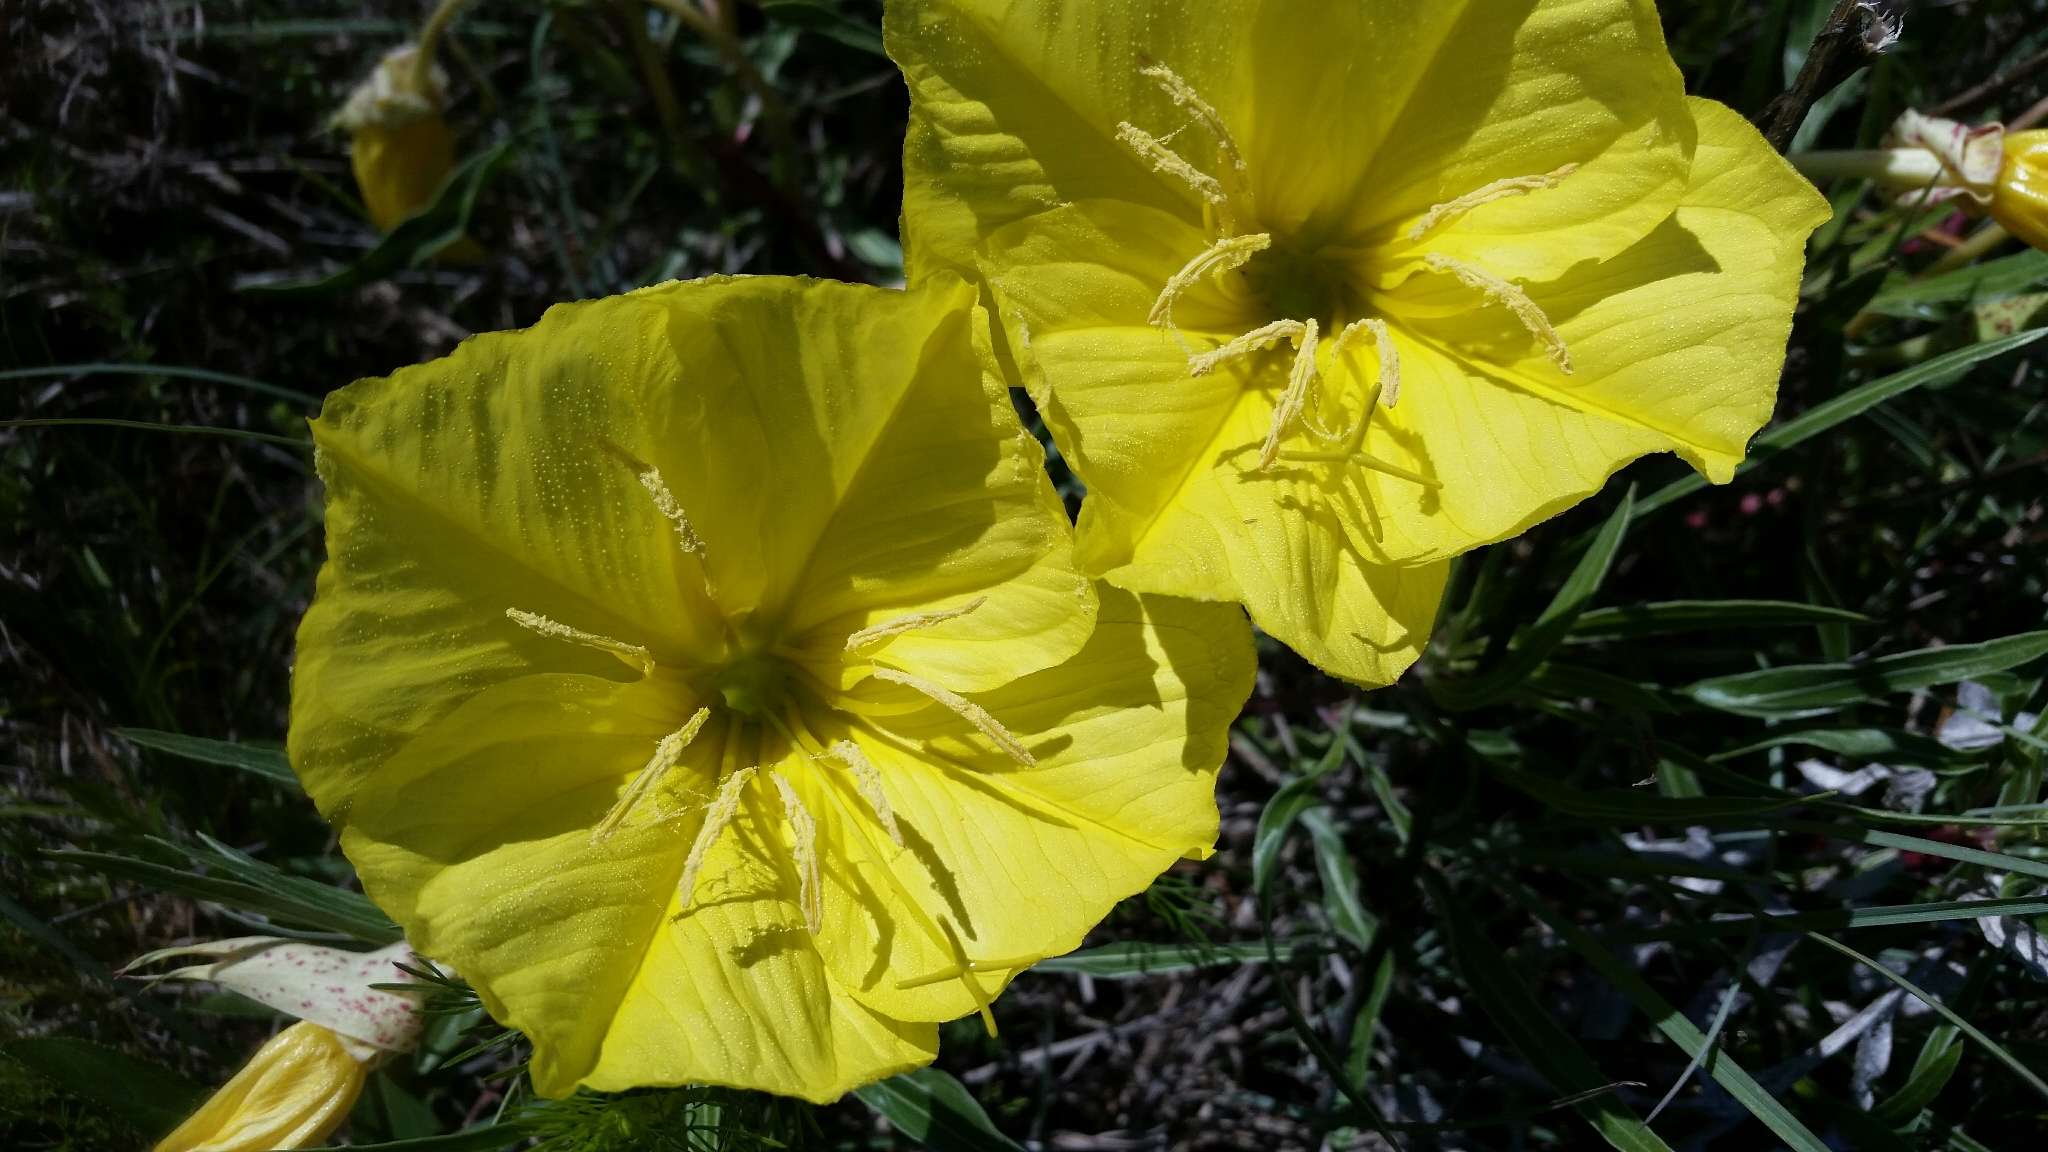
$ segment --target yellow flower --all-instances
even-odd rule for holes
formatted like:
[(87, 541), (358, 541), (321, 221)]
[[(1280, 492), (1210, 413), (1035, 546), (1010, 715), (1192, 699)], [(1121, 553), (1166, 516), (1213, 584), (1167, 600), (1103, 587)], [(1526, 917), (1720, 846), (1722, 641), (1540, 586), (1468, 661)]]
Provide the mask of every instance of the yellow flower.
[(1987, 212), (2015, 236), (2035, 248), (2048, 250), (2048, 129), (2005, 133), (2003, 140), (2000, 170)]
[[(389, 52), (353, 92), (333, 123), (349, 135), (352, 170), (369, 219), (380, 232), (388, 233), (410, 217), (430, 206), (456, 165), (454, 136), (443, 116), (446, 82), (439, 68), (424, 60), (415, 45), (404, 45)], [(473, 261), (484, 254), (474, 242), (464, 237), (438, 253), (443, 260)]]
[(298, 639), (289, 755), (374, 897), (419, 948), (472, 982), (493, 1014), (531, 1038), (540, 1093), (708, 1081), (822, 1100), (932, 1059), (938, 1022), (984, 1008), (1020, 967), (1072, 948), (1109, 907), (1215, 837), (1214, 774), (1253, 673), (1249, 636), (1235, 610), (1096, 591), (1073, 567), (1067, 519), (993, 369), (972, 287), (938, 279), (913, 294), (781, 278), (718, 278), (552, 309), (533, 330), (474, 338), (446, 359), (336, 391), (312, 428), (327, 495), (328, 560)]
[(1131, 590), (1243, 602), (1262, 627), (1332, 673), (1371, 684), (1396, 678), (1427, 640), (1449, 556), (1518, 533), (1596, 491), (1616, 468), (1645, 452), (1672, 451), (1725, 482), (1772, 407), (1807, 236), (1827, 205), (1728, 109), (1687, 98), (1646, 0), (1253, 3), (1249, 0), (1125, 0), (1095, 5), (936, 0), (888, 5), (887, 41), (914, 95), (906, 167), (905, 236), (912, 278), (957, 268), (987, 280), (1023, 381), (1088, 490), (1077, 544), (1084, 569)]
[(264, 1044), (243, 1068), (176, 1129), (157, 1144), (154, 1152), (265, 1152), (269, 1150), (318, 1146), (345, 1120), (366, 1079), (364, 1066), (336, 1034), (317, 1024), (302, 1021), (284, 1029)]

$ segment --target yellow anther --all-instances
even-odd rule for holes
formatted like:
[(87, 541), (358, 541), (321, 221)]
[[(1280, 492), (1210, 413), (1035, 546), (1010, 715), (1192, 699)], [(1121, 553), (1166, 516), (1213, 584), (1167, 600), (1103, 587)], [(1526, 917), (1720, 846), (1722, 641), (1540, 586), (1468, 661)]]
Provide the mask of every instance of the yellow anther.
[(1284, 340), (1298, 341), (1307, 328), (1300, 320), (1277, 320), (1239, 336), (1209, 352), (1190, 357), (1189, 370), (1192, 376), (1208, 375), (1224, 362), (1269, 348)]
[(785, 817), (791, 827), (793, 842), (792, 852), (800, 883), (800, 902), (808, 931), (815, 936), (822, 926), (822, 898), (816, 821), (790, 783), (779, 773), (771, 771), (770, 775), (783, 805)]
[(1472, 192), (1432, 207), (1410, 230), (1407, 238), (1411, 241), (1419, 241), (1435, 229), (1479, 207), (1496, 201), (1554, 188), (1577, 170), (1578, 164), (1565, 165), (1547, 174), (1496, 180)]
[(1221, 210), (1227, 207), (1228, 199), (1222, 185), (1217, 179), (1202, 172), (1158, 138), (1129, 122), (1119, 122), (1116, 132), (1117, 139), (1149, 163), (1155, 171), (1177, 178), (1194, 190), (1203, 200)]
[(845, 642), (846, 651), (855, 651), (872, 646), (906, 633), (942, 624), (965, 616), (977, 610), (987, 602), (987, 596), (981, 596), (954, 608), (907, 614), (860, 630), (850, 635)]
[(1225, 203), (1235, 216), (1249, 217), (1255, 214), (1246, 163), (1241, 152), (1219, 113), (1173, 70), (1161, 63), (1141, 69), (1140, 74), (1153, 80), (1175, 105), (1190, 112), (1209, 133), (1215, 142), (1221, 163), (1219, 180), (1225, 194)]
[(824, 755), (845, 764), (853, 774), (858, 792), (869, 805), (891, 841), (900, 848), (905, 846), (905, 841), (883, 786), (881, 775), (859, 746), (850, 741), (842, 740), (834, 743)]
[(538, 634), (606, 651), (637, 667), (645, 674), (654, 671), (655, 663), (647, 648), (565, 625), (539, 614), (508, 607), (505, 611), (507, 618), (525, 628)]
[(1317, 377), (1316, 356), (1318, 340), (1318, 322), (1311, 319), (1304, 322), (1288, 384), (1275, 406), (1270, 427), (1259, 458), (1258, 468), (1263, 471), (1270, 468), (1279, 457), (1280, 446), (1289, 429), (1304, 410), (1310, 389)]
[(721, 782), (717, 795), (707, 810), (703, 823), (694, 839), (678, 884), (678, 892), (681, 908), (688, 909), (692, 903), (698, 877), (710, 852), (723, 832), (737, 816), (744, 790), (757, 770), (753, 767), (744, 767), (734, 771)]
[(1147, 319), (1152, 325), (1172, 328), (1171, 311), (1175, 300), (1206, 277), (1234, 270), (1244, 265), (1258, 253), (1270, 247), (1272, 238), (1263, 232), (1248, 235), (1227, 237), (1217, 241), (1192, 259), (1170, 278), (1153, 305)]
[(637, 806), (651, 793), (661, 780), (679, 761), (684, 752), (699, 734), (711, 715), (710, 709), (700, 707), (680, 729), (662, 738), (648, 761), (638, 773), (632, 783), (592, 832), (592, 841), (600, 843), (608, 840)]
[(959, 971), (959, 978), (974, 1001), (987, 1033), (991, 1038), (998, 1035), (997, 1026), (993, 1016), (988, 995), (974, 976), (974, 964), (967, 956), (964, 946), (949, 919), (942, 917), (938, 920)]
[(879, 665), (871, 671), (874, 678), (908, 687), (950, 710), (972, 725), (1021, 766), (1036, 767), (1036, 759), (1021, 742), (983, 708), (941, 685), (910, 673)]
[(1471, 264), (1435, 253), (1424, 255), (1424, 262), (1433, 271), (1450, 274), (1466, 286), (1481, 292), (1492, 302), (1506, 308), (1540, 342), (1563, 373), (1571, 374), (1573, 370), (1568, 349), (1544, 312), (1521, 287)]
[(651, 496), (660, 512), (673, 524), (682, 550), (702, 559), (705, 553), (704, 545), (696, 533), (683, 508), (663, 479), (658, 469), (650, 465), (638, 474), (638, 479)]

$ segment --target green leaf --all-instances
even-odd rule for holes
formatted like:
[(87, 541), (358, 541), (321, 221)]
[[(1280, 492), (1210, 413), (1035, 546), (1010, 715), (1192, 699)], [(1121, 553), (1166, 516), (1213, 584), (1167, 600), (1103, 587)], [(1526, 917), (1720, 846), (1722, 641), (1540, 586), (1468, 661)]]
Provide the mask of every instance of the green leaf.
[(1868, 624), (1874, 621), (1860, 613), (1801, 602), (1758, 600), (1685, 600), (1593, 609), (1581, 614), (1570, 634), (1573, 641), (1638, 637), (1700, 631), (1783, 627), (1829, 623)]
[(99, 852), (65, 850), (49, 853), (52, 858), (74, 863), (106, 875), (138, 881), (160, 890), (176, 892), (245, 912), (272, 917), (284, 923), (344, 933), (364, 943), (384, 945), (401, 939), (401, 933), (367, 897), (303, 877), (290, 875), (209, 839), (203, 849), (157, 841), (152, 842), (187, 861), (187, 867)]
[[(1599, 972), (1690, 1057), (1707, 1051), (1704, 1035), (1680, 1011), (1656, 992), (1638, 973), (1597, 938), (1538, 899), (1535, 894), (1501, 873), (1492, 873), (1494, 884), (1544, 923)], [(1754, 1116), (1796, 1152), (1831, 1152), (1827, 1146), (1768, 1092), (1725, 1050), (1715, 1052), (1706, 1065), (1710, 1075)]]
[(1317, 808), (1303, 814), (1299, 819), (1310, 834), (1325, 903), (1332, 925), (1340, 936), (1361, 950), (1368, 949), (1377, 930), (1377, 919), (1362, 906), (1357, 870), (1348, 850), (1325, 808)]
[(1839, 729), (1807, 729), (1780, 733), (1763, 740), (1707, 756), (1709, 762), (1720, 763), (1779, 747), (1793, 746), (1817, 748), (1843, 756), (1892, 763), (1907, 763), (1921, 765), (1959, 763), (1977, 759), (1978, 755), (1954, 750), (1927, 736), (1900, 730), (1873, 728)]
[(1733, 797), (1672, 797), (1646, 791), (1618, 790), (1585, 791), (1489, 760), (1492, 771), (1504, 782), (1550, 808), (1573, 817), (1607, 823), (1689, 823), (1746, 822), (1758, 816), (1813, 803), (1813, 796)]
[(109, 1048), (68, 1037), (48, 1036), (10, 1041), (0, 1051), (67, 1092), (96, 1105), (153, 1137), (170, 1131), (204, 1100), (206, 1091), (165, 1068)]
[(1344, 737), (1350, 726), (1353, 703), (1347, 700), (1342, 717), (1333, 729), (1331, 743), (1321, 759), (1306, 773), (1282, 786), (1263, 808), (1255, 834), (1252, 859), (1254, 891), (1262, 895), (1267, 891), (1279, 854), (1294, 823), (1303, 813), (1323, 803), (1314, 788), (1320, 779), (1344, 763), (1349, 743)]
[(232, 768), (251, 773), (294, 792), (300, 792), (300, 786), (282, 749), (216, 740), (148, 729), (122, 728), (115, 731), (135, 744), (185, 759)]
[(856, 1089), (854, 1095), (901, 1133), (936, 1152), (1023, 1152), (1022, 1147), (1001, 1133), (963, 1085), (954, 1077), (936, 1068), (927, 1067)]
[[(1576, 1040), (1551, 1017), (1481, 928), (1433, 874), (1424, 872), (1423, 879), (1446, 932), (1454, 963), (1479, 1005), (1516, 1051), (1560, 1093), (1593, 1092), (1610, 1084)], [(1612, 1147), (1623, 1149), (1669, 1149), (1630, 1107), (1608, 1092), (1578, 1102), (1575, 1107)]]
[(137, 363), (91, 362), (30, 367), (0, 371), (0, 382), (21, 379), (57, 378), (103, 374), (156, 376), (171, 379), (187, 379), (241, 389), (318, 408), (321, 402), (319, 397), (244, 376), (191, 367)]
[[(1737, 476), (1747, 473), (1777, 455), (1898, 396), (1923, 386), (1951, 381), (1978, 364), (2034, 342), (2048, 334), (2048, 327), (1962, 348), (1845, 392), (1769, 429), (1754, 441), (1750, 456), (1737, 468)], [(1706, 478), (1694, 472), (1664, 486), (1640, 502), (1637, 515), (1648, 515), (1707, 487)]]
[(1951, 1025), (1982, 1046), (1996, 1059), (2016, 1074), (2044, 1099), (2048, 1099), (2048, 1084), (1995, 1040), (1985, 1034), (1942, 1002), (1904, 976), (1894, 972), (1874, 959), (1823, 934), (1808, 932), (1806, 937), (1859, 962), (1935, 1010)]
[(1905, 1084), (1889, 1098), (1878, 1102), (1872, 1110), (1873, 1117), (1895, 1129), (1911, 1122), (1939, 1096), (1959, 1066), (1964, 1050), (1959, 1031), (1952, 1025), (1941, 1025), (1930, 1034)]
[(1503, 700), (1537, 671), (1572, 631), (1600, 589), (1629, 526), (1635, 504), (1634, 487), (1630, 487), (1547, 608), (1532, 625), (1519, 634), (1507, 655), (1491, 668), (1463, 679), (1428, 682), (1429, 691), (1442, 707), (1455, 711), (1470, 710)]
[(405, 268), (419, 266), (464, 237), (481, 188), (513, 153), (513, 141), (503, 140), (463, 161), (446, 179), (432, 203), (398, 225), (374, 247), (350, 265), (326, 276), (308, 280), (259, 282), (241, 285), (242, 292), (275, 297), (316, 298), (350, 291)]
[(1751, 932), (1772, 933), (1818, 929), (1855, 929), (1973, 919), (1986, 916), (2048, 916), (2048, 898), (2016, 897), (1966, 901), (1941, 901), (1912, 904), (1727, 917), (1691, 923), (1669, 925), (1617, 934), (1615, 939), (1636, 942), (1706, 939), (1726, 935), (1745, 935)]
[(1932, 320), (1942, 319), (1947, 310), (1938, 306), (1953, 304), (1980, 304), (2016, 295), (2048, 282), (2048, 253), (2030, 250), (2016, 255), (1979, 263), (1945, 274), (1889, 284), (1866, 305), (1866, 310), (1890, 317)]
[[(1269, 959), (1263, 942), (1218, 943), (1194, 942), (1159, 943), (1134, 941), (1113, 943), (1079, 950), (1034, 964), (1032, 972), (1085, 974), (1098, 979), (1123, 980), (1209, 968), (1264, 963)], [(1299, 952), (1293, 943), (1276, 941), (1278, 958), (1285, 962)]]
[(2048, 631), (2037, 631), (1979, 643), (1926, 649), (1889, 656), (1863, 664), (1833, 664), (1788, 666), (1701, 680), (1678, 691), (1704, 706), (1737, 714), (1768, 718), (1819, 715), (1891, 694), (1947, 684), (2017, 667), (2048, 654)]
[(1776, 827), (1786, 831), (1805, 832), (1873, 847), (1897, 849), (2048, 880), (2048, 864), (2031, 859), (1902, 834), (1848, 826), (1805, 821), (1787, 820), (1775, 823)]

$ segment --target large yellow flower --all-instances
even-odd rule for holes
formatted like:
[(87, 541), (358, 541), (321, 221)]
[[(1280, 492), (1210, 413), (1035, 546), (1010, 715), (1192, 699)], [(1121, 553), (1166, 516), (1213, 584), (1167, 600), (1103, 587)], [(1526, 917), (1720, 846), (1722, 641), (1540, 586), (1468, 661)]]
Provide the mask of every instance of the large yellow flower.
[(1011, 356), (1088, 491), (1078, 535), (1083, 568), (1129, 589), (1244, 602), (1259, 625), (1329, 671), (1362, 682), (1390, 681), (1419, 654), (1440, 597), (1447, 557), (1515, 534), (1592, 493), (1626, 460), (1668, 450), (1724, 482), (1772, 407), (1807, 236), (1828, 207), (1731, 111), (1686, 97), (1648, 0), (1107, 0), (1089, 5), (999, 0), (890, 0), (887, 41), (913, 92), (904, 219), (911, 276), (977, 270), (991, 288)]
[(299, 635), (289, 754), (372, 894), (420, 951), (469, 978), (495, 1016), (530, 1036), (540, 1092), (708, 1081), (828, 1100), (856, 1085), (930, 1060), (938, 1022), (983, 1008), (1021, 966), (1072, 948), (1107, 910), (1181, 856), (1206, 852), (1217, 830), (1212, 781), (1253, 672), (1249, 635), (1235, 610), (1101, 591), (1073, 569), (1068, 521), (989, 361), (972, 288), (951, 280), (908, 294), (778, 277), (677, 283), (551, 310), (533, 330), (471, 339), (447, 359), (336, 391), (313, 429), (327, 500), (328, 561)]

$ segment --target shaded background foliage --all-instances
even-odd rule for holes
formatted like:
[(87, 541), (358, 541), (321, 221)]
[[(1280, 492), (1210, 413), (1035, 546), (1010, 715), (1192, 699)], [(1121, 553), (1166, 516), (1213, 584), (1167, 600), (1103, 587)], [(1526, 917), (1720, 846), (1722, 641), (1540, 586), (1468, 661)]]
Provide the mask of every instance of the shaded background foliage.
[[(355, 1143), (433, 1135), (508, 1117), (553, 1148), (859, 1145), (1157, 1147), (1659, 1148), (2026, 1148), (2048, 1134), (2048, 962), (2041, 733), (2048, 605), (2048, 397), (2033, 331), (2048, 265), (2022, 254), (1961, 278), (1920, 276), (1962, 229), (1843, 186), (1816, 253), (1780, 401), (1781, 431), (1733, 486), (1693, 492), (1669, 459), (1639, 463), (1588, 506), (1462, 564), (1433, 651), (1402, 685), (1359, 695), (1270, 646), (1223, 778), (1221, 850), (1117, 910), (1081, 955), (1020, 981), (998, 1006), (1002, 1037), (950, 1025), (936, 1075), (880, 1087), (860, 1102), (818, 1112), (731, 1094), (646, 1094), (520, 1110), (516, 1038), (496, 1037), (458, 985), (444, 990), (427, 1050), (376, 1075), (350, 1130)], [(421, 13), (411, 4), (269, 0), (5, 0), (0, 35), (0, 420), (124, 420), (185, 430), (85, 425), (0, 428), (0, 717), (7, 747), (0, 845), (0, 1146), (126, 1149), (157, 1133), (274, 1027), (262, 1009), (224, 995), (151, 993), (110, 975), (128, 957), (171, 941), (288, 927), (375, 938), (328, 831), (276, 768), (292, 639), (322, 548), (302, 422), (330, 388), (445, 352), (469, 332), (531, 324), (549, 303), (714, 272), (787, 272), (894, 283), (904, 92), (880, 48), (876, 0), (746, 0), (724, 47), (631, 0), (479, 3), (448, 44), (455, 124), (476, 167), (474, 214), (447, 196), (434, 210), (484, 242), (481, 264), (432, 263), (362, 224), (329, 113)], [(1905, 106), (1983, 117), (2040, 115), (2048, 37), (2041, 0), (1905, 4), (1906, 37), (1878, 60), (1844, 57), (1800, 131), (1805, 145), (1871, 146)], [(1832, 4), (1815, 0), (1702, 0), (1664, 5), (1668, 36), (1692, 89), (1760, 116), (1797, 73)], [(194, 749), (120, 729), (181, 733), (244, 745)], [(1953, 901), (2007, 900), (1981, 922)], [(311, 899), (292, 876), (336, 886)]]

